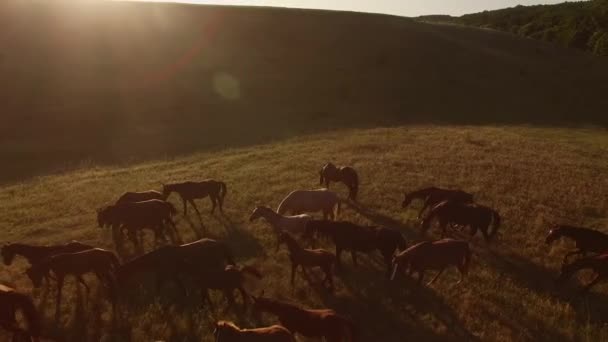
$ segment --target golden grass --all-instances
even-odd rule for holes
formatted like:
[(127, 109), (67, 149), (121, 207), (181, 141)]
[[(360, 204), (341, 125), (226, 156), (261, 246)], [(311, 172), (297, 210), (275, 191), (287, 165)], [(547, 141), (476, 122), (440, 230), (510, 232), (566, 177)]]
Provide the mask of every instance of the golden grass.
[[(577, 340), (598, 341), (608, 338), (605, 318), (608, 313), (607, 285), (598, 286), (585, 298), (577, 296), (573, 283), (561, 291), (552, 286), (561, 258), (569, 244), (559, 243), (550, 248), (543, 244), (548, 222), (555, 221), (603, 229), (608, 228), (608, 136), (604, 130), (515, 127), (418, 126), (341, 131), (292, 139), (279, 143), (125, 166), (93, 167), (0, 188), (0, 240), (39, 243), (60, 243), (73, 239), (112, 249), (110, 234), (96, 227), (95, 209), (127, 190), (159, 189), (161, 182), (208, 178), (223, 179), (228, 185), (225, 217), (209, 215), (209, 201), (197, 202), (203, 213), (203, 229), (194, 215), (178, 218), (178, 228), (183, 241), (191, 241), (202, 235), (225, 239), (232, 246), (239, 262), (259, 266), (267, 276), (259, 283), (251, 283), (251, 290), (311, 307), (330, 307), (352, 317), (360, 327), (361, 341), (381, 341), (473, 339), (499, 341)], [(392, 225), (402, 230), (410, 244), (418, 240), (414, 209), (401, 210), (402, 192), (429, 185), (464, 189), (473, 192), (479, 202), (497, 208), (504, 219), (497, 243), (488, 246), (478, 237), (473, 240), (475, 253), (470, 277), (460, 286), (453, 286), (458, 276), (454, 271), (446, 272), (432, 288), (421, 288), (403, 277), (392, 284), (385, 280), (379, 255), (360, 257), (362, 265), (354, 270), (349, 256), (344, 255), (345, 270), (337, 279), (335, 297), (311, 286), (299, 275), (295, 291), (290, 290), (287, 252), (274, 253), (274, 238), (265, 222), (248, 223), (248, 216), (255, 204), (275, 206), (292, 189), (318, 187), (317, 169), (329, 160), (357, 168), (361, 179), (360, 203), (366, 208), (361, 214), (347, 207), (340, 218), (361, 223)], [(222, 295), (212, 296), (219, 309), (214, 313), (200, 306), (197, 292), (185, 300), (169, 287), (161, 300), (142, 293), (130, 293), (121, 318), (112, 323), (110, 308), (91, 276), (92, 294), (86, 301), (84, 289), (76, 290), (75, 282), (68, 281), (60, 322), (53, 321), (54, 299), (51, 291), (33, 290), (34, 297), (45, 313), (45, 333), (57, 339), (119, 341), (211, 341), (209, 326), (213, 319), (232, 319), (242, 326), (276, 323), (272, 316), (264, 316), (260, 323), (241, 310), (226, 311)], [(26, 265), (21, 258), (15, 265), (0, 270), (0, 280), (29, 293), (33, 289), (22, 273)], [(346, 196), (346, 189), (339, 183), (332, 188)], [(182, 210), (175, 196), (170, 199)]]

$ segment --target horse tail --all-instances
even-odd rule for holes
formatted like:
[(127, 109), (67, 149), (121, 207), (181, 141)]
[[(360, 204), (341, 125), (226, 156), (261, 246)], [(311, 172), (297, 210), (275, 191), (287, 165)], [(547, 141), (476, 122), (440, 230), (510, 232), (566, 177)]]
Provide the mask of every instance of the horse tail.
[(359, 187), (359, 180), (357, 172), (353, 169), (352, 172), (353, 170), (352, 176), (353, 174), (353, 180), (351, 192), (351, 197), (353, 201), (356, 201), (357, 196)]
[(219, 196), (220, 201), (223, 206), (225, 196), (226, 196), (227, 191), (227, 187), (225, 183), (221, 181), (218, 182), (220, 187)]
[(462, 272), (465, 276), (467, 274), (470, 266), (471, 256), (472, 254), (469, 246), (467, 242), (466, 246), (465, 253), (463, 257), (462, 264)]
[(495, 236), (501, 223), (501, 219), (499, 213), (495, 210), (491, 209), (491, 211), (493, 218), (493, 222), (492, 229), (489, 233), (489, 237), (491, 238)]
[(240, 272), (247, 273), (254, 276), (259, 279), (262, 279), (263, 277), (263, 276), (259, 270), (251, 266), (243, 266)]

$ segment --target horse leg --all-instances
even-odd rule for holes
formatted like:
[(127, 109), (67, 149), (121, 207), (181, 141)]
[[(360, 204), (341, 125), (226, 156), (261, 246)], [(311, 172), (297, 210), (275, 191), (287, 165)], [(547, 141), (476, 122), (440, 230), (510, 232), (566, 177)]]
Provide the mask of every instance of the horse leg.
[(592, 287), (598, 283), (603, 277), (601, 273), (597, 273), (595, 277), (590, 283), (583, 287), (582, 292), (585, 293), (589, 291), (591, 287)]
[(340, 263), (341, 258), (342, 248), (341, 248), (336, 245), (336, 269), (341, 269), (341, 261)]
[(90, 289), (82, 277), (82, 275), (76, 275), (78, 282), (82, 284), (85, 287), (87, 295), (88, 296), (90, 292)]
[(291, 280), (291, 285), (293, 289), (295, 282), (295, 275), (298, 265), (299, 264), (293, 263), (292, 263)]
[(210, 200), (212, 205), (211, 214), (213, 214), (217, 204), (217, 200), (216, 200), (215, 196), (211, 195), (209, 195)]
[(182, 197), (183, 207), (184, 216), (187, 216), (187, 203), (186, 199)]
[(245, 290), (242, 286), (238, 286), (240, 287), (238, 289), (241, 294), (243, 302), (244, 309), (246, 310), (248, 305), (248, 300), (249, 296)]
[(64, 285), (64, 276), (62, 273), (61, 275), (57, 275), (57, 286), (56, 305), (56, 311), (55, 316), (58, 320), (60, 313), (61, 298), (63, 283)]
[(354, 267), (358, 267), (357, 258), (356, 252), (353, 250), (352, 252), (351, 250), (351, 255)]
[(444, 270), (445, 269), (441, 269), (436, 275), (427, 285), (427, 286), (431, 286), (437, 279), (442, 273)]
[(420, 284), (422, 283), (424, 276), (424, 271), (422, 270), (418, 270), (419, 275), (418, 282)]
[(234, 295), (232, 289), (225, 289), (224, 292), (224, 296), (225, 296), (228, 303), (228, 308), (230, 308), (234, 307), (235, 301)]
[(334, 289), (333, 276), (331, 268), (331, 265), (327, 265), (324, 267), (324, 271), (326, 275), (326, 276), (324, 280), (324, 284), (327, 283), (329, 284), (329, 291), (332, 292), (333, 292)]
[(472, 239), (477, 232), (478, 228), (476, 225), (471, 225), (469, 241)]
[(202, 289), (201, 287), (201, 296), (203, 300), (203, 303), (206, 302), (208, 303), (210, 308), (212, 311), (216, 311), (215, 310), (214, 306), (210, 298), (208, 289), (203, 287)]

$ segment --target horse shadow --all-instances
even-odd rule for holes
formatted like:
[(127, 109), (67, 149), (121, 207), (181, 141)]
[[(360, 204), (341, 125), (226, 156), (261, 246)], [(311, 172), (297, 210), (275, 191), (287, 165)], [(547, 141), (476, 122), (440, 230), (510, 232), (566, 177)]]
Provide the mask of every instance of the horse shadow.
[[(224, 215), (219, 216), (214, 216), (224, 228), (226, 235), (223, 240), (229, 245), (232, 251), (238, 251), (237, 257), (247, 259), (253, 257), (266, 255), (265, 249), (255, 237), (246, 229), (233, 221), (228, 217)], [(209, 232), (208, 234), (210, 238), (218, 239), (222, 239), (222, 234), (218, 234), (214, 232)]]
[(343, 201), (347, 206), (352, 209), (358, 214), (364, 217), (373, 223), (377, 225), (393, 228), (398, 228), (400, 231), (405, 232), (408, 238), (421, 238), (420, 234), (410, 225), (404, 223), (393, 218), (383, 214), (363, 204), (358, 202), (348, 201)]

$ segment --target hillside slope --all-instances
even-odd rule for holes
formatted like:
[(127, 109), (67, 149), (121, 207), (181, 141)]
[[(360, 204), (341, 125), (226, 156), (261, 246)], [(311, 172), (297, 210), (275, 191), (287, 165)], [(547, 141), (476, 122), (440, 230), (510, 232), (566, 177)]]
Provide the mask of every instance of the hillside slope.
[(8, 1), (0, 3), (0, 95), (0, 158), (4, 166), (0, 181), (15, 180), (78, 161), (113, 162), (185, 153), (199, 149), (250, 144), (323, 129), (414, 122), (452, 122), (469, 123), (502, 122), (557, 124), (570, 123), (606, 124), (608, 60), (484, 30), (419, 23), (406, 18), (366, 14), (261, 8), (212, 7), (177, 4), (80, 1)]

